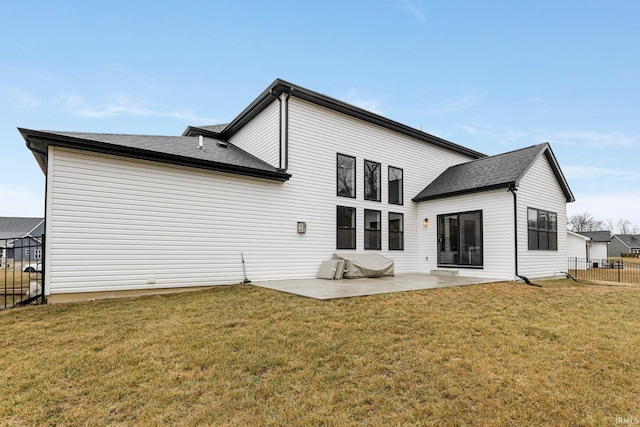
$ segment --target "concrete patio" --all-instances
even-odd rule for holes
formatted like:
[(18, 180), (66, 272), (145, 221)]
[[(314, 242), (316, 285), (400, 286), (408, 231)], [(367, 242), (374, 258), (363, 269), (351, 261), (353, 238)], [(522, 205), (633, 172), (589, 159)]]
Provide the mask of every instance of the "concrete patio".
[(315, 279), (297, 279), (254, 282), (252, 285), (312, 298), (323, 300), (407, 291), (468, 285), (504, 281), (500, 279), (487, 279), (467, 277), (420, 274), (404, 274), (391, 277), (352, 279), (335, 280)]

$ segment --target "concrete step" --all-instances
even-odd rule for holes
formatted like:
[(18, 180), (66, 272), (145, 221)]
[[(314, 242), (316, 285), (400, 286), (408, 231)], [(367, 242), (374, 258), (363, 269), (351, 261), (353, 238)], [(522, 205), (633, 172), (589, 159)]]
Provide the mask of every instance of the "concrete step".
[(459, 274), (460, 273), (456, 270), (444, 270), (438, 269), (436, 270), (432, 270), (431, 269), (430, 274), (434, 275), (449, 276), (458, 276)]

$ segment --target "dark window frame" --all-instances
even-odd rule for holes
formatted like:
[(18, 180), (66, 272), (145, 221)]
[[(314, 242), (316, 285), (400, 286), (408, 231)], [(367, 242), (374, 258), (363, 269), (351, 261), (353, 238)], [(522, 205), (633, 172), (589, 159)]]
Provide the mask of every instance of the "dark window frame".
[[(355, 207), (351, 207), (338, 205), (336, 209), (336, 249), (355, 250), (357, 245), (356, 241), (357, 235), (357, 212)], [(340, 226), (340, 209), (349, 209), (352, 213), (352, 220), (353, 226), (351, 227)], [(350, 239), (353, 243), (351, 247), (341, 247), (340, 230), (351, 230), (352, 235)]]
[[(396, 205), (404, 205), (404, 169), (389, 165), (388, 168), (388, 203)], [(392, 169), (401, 171), (401, 175), (398, 192), (399, 196), (399, 201), (392, 201), (392, 188), (393, 190), (392, 182), (399, 180), (391, 181), (391, 171)]]
[[(393, 250), (404, 251), (404, 214), (395, 212), (388, 212), (388, 248), (390, 251)], [(391, 215), (398, 215), (399, 217), (401, 226), (399, 231), (394, 230), (393, 231), (391, 227), (392, 221)], [(398, 240), (400, 244), (399, 247), (395, 247), (395, 245), (392, 245), (392, 236), (399, 236)]]
[[(336, 193), (338, 197), (356, 198), (356, 186), (357, 178), (356, 180), (357, 168), (356, 157), (340, 153), (337, 153), (336, 158)], [(353, 174), (351, 186), (352, 192), (354, 194), (341, 194), (340, 189), (340, 182), (341, 178), (340, 173), (340, 157), (346, 158), (351, 160), (353, 165)], [(349, 185), (345, 184), (347, 187)]]
[[(382, 176), (381, 173), (382, 167), (381, 163), (365, 159), (364, 162), (364, 174), (363, 184), (364, 200), (381, 202), (381, 188), (382, 184), (381, 180)], [(368, 164), (377, 165), (377, 175), (376, 180), (377, 186), (374, 197), (368, 196), (367, 187), (368, 182), (369, 178), (369, 173), (371, 169), (368, 166)]]
[[(382, 228), (381, 224), (382, 218), (382, 214), (380, 210), (364, 209), (364, 250), (376, 250), (380, 251), (382, 248), (381, 243), (382, 245), (381, 236)], [(369, 228), (369, 222), (367, 222), (368, 213), (372, 213), (377, 214), (377, 228)], [(369, 237), (373, 233), (375, 237), (375, 246), (372, 248), (370, 244), (371, 240)]]
[[(484, 269), (484, 243), (483, 210), (475, 210), (471, 211), (455, 212), (437, 215), (437, 263), (438, 267), (442, 267), (480, 269)], [(462, 255), (460, 250), (463, 242), (464, 230), (460, 230), (461, 223), (460, 218), (464, 215), (473, 215), (471, 214), (479, 215), (477, 220), (479, 228), (480, 254), (477, 263), (463, 263)], [(440, 228), (444, 226), (444, 217), (455, 217), (457, 230), (455, 237), (455, 249), (452, 253), (458, 257), (456, 262), (442, 262), (442, 239), (441, 234), (444, 230)], [(469, 252), (468, 260), (471, 261), (471, 252)], [(476, 248), (478, 245), (474, 245)]]
[[(528, 250), (541, 251), (558, 251), (558, 213), (538, 208), (527, 207), (527, 232)], [(529, 215), (535, 211), (535, 224), (532, 223)], [(552, 228), (555, 223), (555, 229)]]

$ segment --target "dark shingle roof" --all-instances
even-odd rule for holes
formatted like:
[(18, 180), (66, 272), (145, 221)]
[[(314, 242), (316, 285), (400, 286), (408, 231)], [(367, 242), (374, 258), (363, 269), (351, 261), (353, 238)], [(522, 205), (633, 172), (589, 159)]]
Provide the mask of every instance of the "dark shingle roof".
[(630, 248), (640, 248), (640, 234), (617, 234), (613, 236), (617, 238)]
[(593, 242), (610, 242), (611, 238), (610, 231), (608, 230), (604, 230), (602, 231), (580, 232), (578, 233), (585, 236), (591, 238)]
[(422, 201), (500, 188), (508, 188), (512, 186), (516, 186), (521, 178), (540, 154), (549, 148), (549, 144), (545, 143), (494, 156), (487, 157), (450, 167), (413, 198), (413, 201)]
[(44, 218), (20, 217), (0, 217), (0, 239), (7, 239), (26, 236), (28, 234), (44, 221)]
[[(262, 160), (226, 141), (207, 137), (203, 137), (204, 149), (198, 149), (198, 137), (113, 134), (54, 131), (36, 131), (24, 129), (20, 129), (29, 147), (36, 153), (47, 151), (42, 148), (47, 145), (52, 145), (131, 157), (229, 172), (262, 177), (284, 181), (288, 179), (289, 175)], [(43, 167), (47, 157), (43, 155), (39, 161)]]

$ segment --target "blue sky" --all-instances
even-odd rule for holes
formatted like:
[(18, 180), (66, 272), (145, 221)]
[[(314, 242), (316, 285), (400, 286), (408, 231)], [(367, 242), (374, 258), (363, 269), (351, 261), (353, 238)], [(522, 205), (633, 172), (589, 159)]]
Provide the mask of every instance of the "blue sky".
[(277, 77), (373, 111), (373, 112), (490, 155), (549, 141), (578, 201), (568, 205), (568, 214), (588, 212), (600, 220), (625, 218), (640, 226), (640, 1), (429, 1), (425, 0), (319, 1), (150, 2), (24, 1), (3, 0), (0, 27), (0, 216), (43, 216), (44, 176), (15, 128), (178, 135), (189, 125), (228, 123)]

